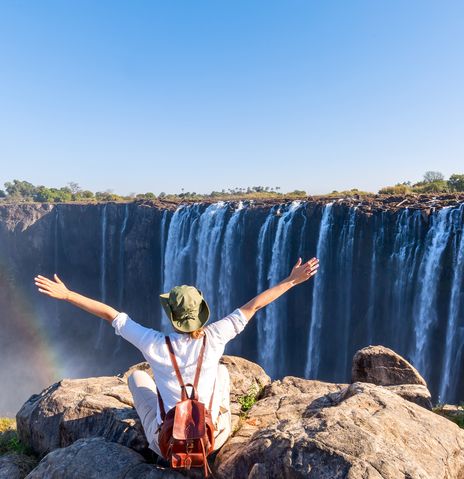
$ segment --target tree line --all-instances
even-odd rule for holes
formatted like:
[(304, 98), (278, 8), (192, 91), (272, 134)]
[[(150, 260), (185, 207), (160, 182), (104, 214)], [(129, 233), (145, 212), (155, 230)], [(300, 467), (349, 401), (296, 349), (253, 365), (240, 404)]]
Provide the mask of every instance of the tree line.
[[(309, 194), (303, 190), (296, 190), (282, 194), (280, 187), (258, 186), (224, 189), (206, 194), (199, 194), (195, 192), (185, 192), (183, 188), (181, 193), (169, 194), (161, 192), (158, 196), (151, 192), (140, 194), (132, 193), (126, 197), (116, 194), (111, 190), (93, 192), (89, 190), (82, 189), (77, 183), (71, 182), (60, 188), (47, 187), (42, 185), (36, 186), (29, 182), (15, 179), (4, 184), (4, 189), (0, 189), (0, 200), (11, 202), (100, 202), (115, 201), (160, 200), (182, 201), (186, 199), (196, 201), (207, 199), (222, 200), (230, 200), (244, 198), (272, 198), (277, 197), (304, 198)], [(464, 192), (464, 174), (452, 174), (447, 180), (441, 172), (433, 171), (427, 171), (420, 182), (412, 183), (408, 181), (381, 188), (377, 193), (388, 195), (401, 195), (419, 193), (443, 193)], [(353, 189), (346, 191), (333, 191), (328, 195), (337, 196), (372, 195), (373, 193)]]
[(464, 192), (464, 174), (453, 174), (446, 180), (443, 174), (437, 171), (427, 171), (423, 176), (423, 180), (413, 184), (410, 182), (399, 183), (393, 186), (388, 186), (379, 190), (379, 194), (388, 194), (392, 195), (397, 194), (426, 193), (443, 193)]
[[(47, 187), (42, 185), (36, 186), (29, 182), (15, 179), (11, 182), (5, 182), (3, 190), (0, 190), (0, 200), (11, 202), (92, 202), (121, 201), (153, 200), (157, 199), (177, 201), (186, 199), (193, 200), (201, 200), (207, 198), (218, 200), (224, 198), (230, 199), (249, 196), (263, 198), (284, 195), (280, 191), (280, 187), (258, 186), (243, 188), (231, 188), (226, 190), (214, 191), (208, 194), (199, 194), (195, 192), (185, 192), (183, 188), (180, 194), (168, 194), (162, 191), (158, 196), (151, 192), (140, 194), (132, 193), (126, 196), (119, 195), (110, 190), (94, 192), (82, 189), (76, 182), (70, 182), (66, 186), (58, 188)], [(285, 196), (296, 197), (306, 197), (307, 193), (302, 190), (296, 190), (284, 194)]]

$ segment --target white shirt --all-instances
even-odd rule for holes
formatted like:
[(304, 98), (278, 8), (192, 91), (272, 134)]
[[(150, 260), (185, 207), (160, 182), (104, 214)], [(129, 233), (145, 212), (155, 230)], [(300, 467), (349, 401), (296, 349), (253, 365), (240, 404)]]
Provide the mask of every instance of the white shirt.
[[(179, 383), (172, 365), (163, 333), (143, 326), (135, 322), (126, 313), (120, 312), (112, 322), (116, 334), (121, 336), (140, 350), (152, 369), (157, 388), (163, 400), (166, 413), (179, 401), (181, 392)], [(224, 318), (205, 327), (206, 339), (206, 344), (203, 363), (198, 386), (198, 399), (208, 407), (216, 378), (219, 361), (224, 352), (226, 344), (244, 329), (247, 323), (247, 319), (239, 308)], [(189, 334), (179, 333), (171, 333), (169, 335), (181, 374), (185, 384), (193, 382), (203, 338), (195, 340)], [(219, 412), (219, 401), (213, 400), (211, 415), (214, 424)], [(158, 425), (162, 423), (161, 415), (158, 407), (157, 419)], [(188, 388), (189, 393), (192, 388)]]

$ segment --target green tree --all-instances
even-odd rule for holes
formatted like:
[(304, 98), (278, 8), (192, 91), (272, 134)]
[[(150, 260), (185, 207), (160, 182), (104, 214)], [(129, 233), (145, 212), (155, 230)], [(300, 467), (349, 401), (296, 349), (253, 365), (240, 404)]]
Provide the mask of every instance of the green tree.
[(464, 192), (464, 174), (452, 174), (449, 179), (448, 182), (449, 187), (451, 191), (458, 192)]
[(44, 186), (38, 186), (34, 195), (34, 201), (39, 202), (53, 202), (55, 197), (54, 193), (48, 188)]
[(12, 182), (7, 182), (4, 184), (6, 192), (7, 192), (9, 197), (13, 199), (22, 200), (32, 200), (34, 194), (37, 188), (32, 184), (26, 181), (21, 181), (16, 179)]

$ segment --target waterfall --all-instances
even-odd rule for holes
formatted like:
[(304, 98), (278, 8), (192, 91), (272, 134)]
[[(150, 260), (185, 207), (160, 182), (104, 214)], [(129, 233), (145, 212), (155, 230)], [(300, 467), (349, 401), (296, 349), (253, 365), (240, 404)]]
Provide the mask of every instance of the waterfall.
[(129, 204), (125, 204), (124, 209), (124, 215), (121, 227), (119, 238), (119, 254), (118, 269), (119, 267), (118, 276), (118, 284), (119, 288), (118, 301), (118, 307), (122, 308), (123, 299), (124, 291), (124, 277), (125, 257), (125, 253), (124, 242), (127, 225), (129, 214)]
[[(124, 214), (121, 226), (119, 237), (118, 271), (118, 307), (121, 312), (123, 309), (123, 304), (125, 284), (124, 272), (125, 268), (125, 244), (124, 242), (129, 214), (129, 205), (127, 202), (124, 207)], [(113, 353), (113, 357), (118, 354), (119, 354), (123, 341), (122, 337), (118, 335), (116, 340), (117, 344), (115, 348)]]
[[(101, 211), (101, 243), (100, 266), (100, 301), (105, 303), (107, 294), (106, 287), (106, 267), (107, 245), (107, 210), (108, 204), (106, 203), (103, 207)], [(96, 343), (96, 347), (101, 348), (102, 344), (105, 327), (106, 327), (103, 320), (100, 320)]]
[(227, 211), (229, 206), (223, 202), (219, 202), (209, 206), (200, 217), (198, 233), (198, 251), (196, 259), (197, 269), (195, 285), (202, 293), (208, 304), (213, 318), (217, 320), (218, 286), (218, 267), (220, 259), (221, 244)]
[(349, 354), (350, 325), (352, 316), (352, 309), (353, 267), (354, 244), (356, 224), (356, 217), (357, 211), (356, 207), (351, 207), (348, 213), (348, 219), (344, 223), (340, 239), (341, 246), (339, 255), (338, 282), (339, 299), (338, 306), (338, 316), (340, 325), (339, 332), (342, 334), (340, 339), (344, 349), (337, 356), (338, 359), (336, 369), (339, 371), (348, 371), (351, 358)]
[(385, 212), (382, 211), (379, 216), (374, 216), (373, 241), (371, 265), (370, 269), (369, 292), (369, 297), (366, 326), (367, 332), (367, 344), (373, 344), (375, 337), (375, 321), (377, 298), (380, 293), (377, 285), (380, 273), (379, 263), (380, 259), (379, 257), (384, 248), (385, 240), (385, 232), (386, 228), (385, 223)]
[(447, 321), (444, 364), (442, 370), (442, 379), (439, 391), (439, 396), (441, 399), (449, 397), (457, 392), (452, 387), (456, 387), (459, 368), (456, 359), (460, 357), (458, 350), (462, 348), (463, 324), (459, 325), (459, 319), (464, 312), (462, 295), (464, 283), (464, 245), (463, 222), (464, 204), (458, 209), (453, 210), (451, 219), (454, 236), (453, 241), (453, 249), (452, 264), (454, 271), (452, 277), (452, 286), (449, 305), (449, 311)]
[(322, 324), (325, 304), (324, 295), (326, 282), (330, 280), (327, 273), (330, 253), (329, 249), (328, 240), (331, 230), (331, 226), (333, 203), (329, 203), (324, 207), (320, 227), (318, 240), (317, 244), (316, 255), (320, 262), (320, 266), (318, 272), (314, 278), (314, 284), (312, 301), (311, 318), (308, 342), (307, 355), (305, 373), (305, 377), (317, 377), (320, 360), (320, 335)]
[(234, 275), (236, 269), (235, 267), (237, 260), (236, 254), (239, 244), (242, 240), (243, 236), (239, 230), (240, 220), (243, 216), (244, 208), (243, 202), (241, 200), (237, 206), (225, 229), (224, 238), (222, 246), (219, 277), (218, 283), (219, 287), (217, 314), (218, 319), (222, 318), (232, 312), (232, 292), (236, 286), (236, 282), (240, 279)]
[(389, 284), (391, 285), (391, 291), (389, 292), (390, 312), (390, 332), (392, 339), (393, 347), (398, 350), (405, 350), (404, 339), (406, 335), (405, 328), (405, 318), (410, 318), (412, 315), (412, 306), (409, 298), (414, 297), (417, 269), (417, 257), (420, 252), (422, 215), (420, 211), (411, 211), (406, 208), (401, 213), (397, 215), (397, 220), (395, 225), (393, 250), (389, 258), (387, 265), (387, 271), (392, 279)]
[[(257, 272), (258, 272), (257, 283), (257, 293), (260, 293), (269, 287), (268, 274), (271, 262), (272, 242), (272, 235), (275, 224), (278, 220), (276, 213), (281, 210), (277, 207), (273, 207), (267, 216), (260, 230), (258, 237)], [(259, 362), (263, 367), (270, 362), (270, 355), (264, 346), (268, 340), (269, 326), (269, 321), (267, 311), (269, 309), (265, 308), (257, 312), (255, 321), (257, 322), (258, 342), (260, 346), (258, 349), (258, 358)]]
[[(285, 345), (283, 337), (285, 320), (286, 302), (286, 296), (284, 296), (267, 306), (267, 312), (265, 321), (260, 320), (261, 336), (263, 342), (259, 344), (263, 366), (270, 376), (274, 377), (284, 371), (282, 366), (285, 362)], [(286, 211), (281, 215), (278, 221), (274, 242), (272, 248), (272, 254), (267, 279), (269, 287), (274, 286), (290, 273), (291, 268), (289, 254), (289, 233), (294, 213), (300, 205), (300, 201), (293, 201)]]
[(414, 344), (412, 354), (412, 360), (414, 365), (425, 377), (429, 377), (429, 363), (426, 348), (429, 343), (431, 328), (438, 321), (437, 312), (437, 298), (439, 281), (441, 270), (441, 259), (449, 240), (451, 223), (450, 220), (451, 208), (444, 208), (430, 216), (431, 223), (425, 239), (425, 252), (419, 267), (418, 277), (419, 293), (415, 298), (414, 307)]

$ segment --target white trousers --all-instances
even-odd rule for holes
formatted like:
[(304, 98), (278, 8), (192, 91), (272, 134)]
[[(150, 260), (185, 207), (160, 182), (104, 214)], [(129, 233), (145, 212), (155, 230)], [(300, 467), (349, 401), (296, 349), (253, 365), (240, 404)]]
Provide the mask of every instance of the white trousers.
[[(140, 419), (150, 448), (161, 457), (162, 455), (159, 448), (157, 431), (159, 426), (157, 420), (158, 402), (156, 384), (146, 371), (136, 370), (128, 378), (128, 386), (132, 394), (135, 408)], [(230, 390), (230, 379), (228, 371), (224, 365), (220, 364), (218, 368), (215, 391), (214, 395), (219, 395), (220, 401), (219, 414), (215, 424), (215, 441), (214, 450), (219, 449), (225, 442), (231, 434)]]

